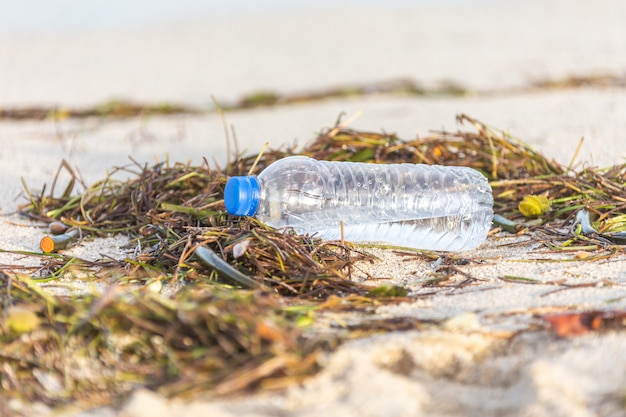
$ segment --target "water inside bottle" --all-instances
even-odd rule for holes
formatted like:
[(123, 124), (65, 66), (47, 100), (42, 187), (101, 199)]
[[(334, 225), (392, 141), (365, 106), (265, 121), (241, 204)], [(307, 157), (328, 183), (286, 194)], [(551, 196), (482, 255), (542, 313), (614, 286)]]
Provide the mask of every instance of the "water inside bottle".
[[(459, 214), (450, 216), (380, 223), (376, 222), (354, 225), (343, 225), (343, 238), (347, 241), (358, 241), (381, 242), (401, 246), (415, 248), (423, 248), (427, 247), (432, 250), (453, 251), (460, 251), (473, 249), (481, 243), (489, 230), (491, 222), (491, 213), (485, 212), (475, 212), (477, 213)], [(319, 232), (317, 236), (330, 240), (338, 240), (342, 238), (341, 224), (336, 227), (328, 228)]]

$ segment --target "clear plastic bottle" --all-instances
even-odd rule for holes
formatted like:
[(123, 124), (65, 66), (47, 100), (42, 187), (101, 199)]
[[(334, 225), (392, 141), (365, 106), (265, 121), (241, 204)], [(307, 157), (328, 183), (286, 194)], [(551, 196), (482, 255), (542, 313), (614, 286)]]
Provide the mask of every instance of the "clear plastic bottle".
[(291, 227), (298, 233), (309, 233), (325, 239), (341, 239), (342, 225), (345, 241), (387, 242), (396, 245), (423, 249), (450, 251), (461, 251), (475, 248), (484, 241), (491, 226), (493, 214), (493, 195), (487, 180), (481, 173), (471, 168), (421, 165), (417, 164), (379, 164), (319, 161), (303, 156), (293, 156), (276, 161), (256, 176), (231, 177), (226, 184), (224, 200), (227, 211), (234, 215), (255, 216), (261, 221), (275, 228)]

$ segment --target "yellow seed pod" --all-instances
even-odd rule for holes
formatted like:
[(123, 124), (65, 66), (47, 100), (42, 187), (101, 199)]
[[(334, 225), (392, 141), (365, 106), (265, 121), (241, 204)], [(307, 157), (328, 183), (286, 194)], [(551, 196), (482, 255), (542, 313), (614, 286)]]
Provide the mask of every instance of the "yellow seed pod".
[(523, 215), (528, 218), (535, 218), (540, 216), (546, 213), (550, 210), (550, 202), (545, 196), (541, 195), (526, 195), (520, 203), (519, 202), (518, 208)]
[(4, 324), (9, 331), (18, 334), (26, 333), (37, 329), (40, 325), (41, 321), (35, 312), (31, 309), (20, 306), (12, 306), (7, 310)]

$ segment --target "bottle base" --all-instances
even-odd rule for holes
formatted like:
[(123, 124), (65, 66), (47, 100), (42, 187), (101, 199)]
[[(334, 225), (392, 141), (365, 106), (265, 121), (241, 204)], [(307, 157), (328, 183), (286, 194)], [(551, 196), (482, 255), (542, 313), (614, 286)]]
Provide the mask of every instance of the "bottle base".
[[(354, 225), (343, 225), (343, 237), (346, 241), (359, 242), (384, 242), (399, 246), (428, 250), (445, 251), (464, 251), (474, 249), (484, 242), (491, 226), (492, 215), (487, 212), (479, 212), (472, 215), (459, 215), (444, 217), (383, 223), (370, 223)], [(342, 238), (341, 226), (320, 231), (315, 235), (328, 240), (338, 240)]]

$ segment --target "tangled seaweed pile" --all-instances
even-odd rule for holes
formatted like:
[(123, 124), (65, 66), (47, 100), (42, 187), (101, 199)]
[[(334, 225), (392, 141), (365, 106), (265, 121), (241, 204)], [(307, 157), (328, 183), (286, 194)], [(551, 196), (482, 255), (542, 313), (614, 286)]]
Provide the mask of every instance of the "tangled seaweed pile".
[[(92, 406), (117, 400), (142, 385), (172, 396), (200, 392), (229, 393), (256, 387), (280, 387), (300, 379), (316, 370), (316, 354), (339, 341), (307, 334), (304, 329), (314, 321), (314, 312), (351, 308), (366, 312), (382, 302), (395, 302), (407, 299), (404, 289), (382, 287), (374, 290), (349, 279), (357, 261), (372, 261), (372, 256), (346, 242), (324, 242), (316, 238), (268, 228), (253, 219), (230, 218), (223, 208), (223, 191), (227, 176), (248, 174), (294, 152), (289, 149), (236, 160), (224, 170), (201, 166), (157, 164), (126, 169), (127, 180), (115, 180), (113, 174), (75, 195), (74, 188), (80, 180), (74, 175), (62, 194), (38, 194), (28, 193), (30, 201), (20, 209), (24, 215), (47, 223), (60, 222), (79, 231), (82, 238), (123, 233), (131, 238), (128, 259), (89, 262), (58, 253), (43, 257), (38, 277), (19, 273), (4, 276), (0, 284), (2, 323), (0, 327), (0, 383), (6, 396), (55, 405), (78, 402)], [(626, 225), (626, 166), (576, 171), (550, 160), (504, 133), (463, 115), (458, 118), (476, 129), (470, 132), (436, 132), (427, 137), (404, 142), (394, 135), (354, 131), (339, 125), (326, 131), (298, 153), (319, 159), (384, 163), (420, 163), (468, 166), (482, 171), (489, 179), (495, 195), (496, 225), (515, 233), (540, 232), (550, 237), (550, 245), (613, 245), (621, 242)], [(86, 278), (108, 284), (108, 289), (102, 293), (76, 295), (70, 298), (51, 295), (40, 287), (41, 282), (74, 276), (79, 271)], [(182, 288), (167, 296), (160, 292), (163, 284)], [(580, 210), (597, 217), (595, 222), (581, 220)], [(392, 329), (382, 321), (372, 331)]]

